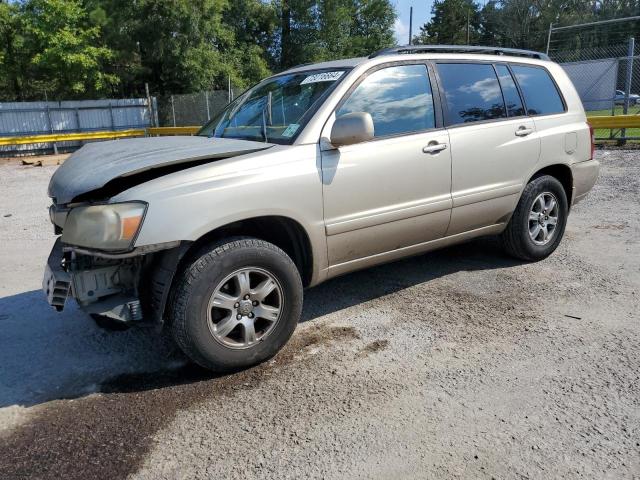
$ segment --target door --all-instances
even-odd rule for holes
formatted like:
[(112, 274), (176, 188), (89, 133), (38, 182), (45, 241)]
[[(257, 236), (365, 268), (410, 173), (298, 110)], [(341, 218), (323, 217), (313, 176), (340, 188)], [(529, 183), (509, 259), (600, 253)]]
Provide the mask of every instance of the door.
[[(372, 115), (375, 139), (367, 142), (321, 151), (325, 222), (330, 267), (367, 258), (442, 237), (445, 233), (450, 219), (451, 160), (448, 135), (445, 129), (439, 128), (441, 120), (434, 107), (434, 100), (427, 68), (424, 64), (383, 66), (364, 75), (337, 108), (335, 117), (354, 112), (366, 112)], [(328, 138), (333, 121), (329, 121), (322, 136)]]
[(527, 175), (534, 167), (540, 155), (540, 141), (533, 120), (527, 116), (518, 90), (509, 69), (505, 64), (476, 63), (437, 63), (437, 69), (443, 95), (446, 99), (445, 115), (450, 137), (452, 161), (452, 195), (453, 209), (447, 235), (452, 235), (508, 221), (511, 213), (515, 207)]

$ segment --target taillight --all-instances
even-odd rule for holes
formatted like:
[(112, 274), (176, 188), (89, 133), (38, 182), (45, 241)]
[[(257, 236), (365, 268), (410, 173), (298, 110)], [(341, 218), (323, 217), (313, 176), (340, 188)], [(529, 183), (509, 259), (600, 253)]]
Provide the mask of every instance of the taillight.
[(590, 136), (591, 146), (591, 154), (590, 159), (593, 159), (595, 155), (595, 135), (593, 126), (591, 124), (587, 124), (589, 125)]

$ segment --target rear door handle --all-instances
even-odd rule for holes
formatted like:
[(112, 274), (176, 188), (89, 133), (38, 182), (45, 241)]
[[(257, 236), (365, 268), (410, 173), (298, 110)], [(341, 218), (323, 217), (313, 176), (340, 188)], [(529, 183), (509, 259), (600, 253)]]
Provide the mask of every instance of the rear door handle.
[(447, 143), (430, 142), (427, 146), (423, 147), (422, 151), (425, 153), (434, 154), (446, 149), (447, 147)]
[(533, 133), (534, 130), (531, 128), (529, 128), (522, 126), (515, 131), (515, 135), (518, 136), (523, 137)]

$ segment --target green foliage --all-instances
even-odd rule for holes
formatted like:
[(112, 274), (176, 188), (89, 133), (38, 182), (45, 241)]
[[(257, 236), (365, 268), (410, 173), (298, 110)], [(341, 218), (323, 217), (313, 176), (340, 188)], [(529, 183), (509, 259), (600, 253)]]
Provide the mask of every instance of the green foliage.
[(436, 0), (432, 7), (432, 17), (431, 21), (422, 26), (419, 34), (416, 38), (415, 43), (426, 44), (452, 44), (450, 45), (473, 43), (479, 35), (480, 19), (479, 9), (473, 0)]
[(18, 99), (23, 98), (22, 90), (23, 92), (24, 73), (27, 67), (25, 59), (22, 53), (24, 50), (24, 38), (21, 34), (19, 9), (16, 5), (0, 2), (0, 95), (4, 95), (7, 98)]
[(26, 49), (32, 53), (30, 62), (33, 77), (32, 81), (37, 90), (50, 91), (68, 98), (78, 98), (88, 96), (98, 96), (109, 93), (118, 80), (116, 76), (104, 72), (104, 65), (114, 58), (112, 51), (98, 42), (100, 31), (99, 27), (85, 25), (86, 12), (78, 0), (32, 0), (24, 5), (22, 20), (22, 30), (26, 39)]
[(375, 51), (395, 44), (393, 29), (396, 14), (390, 0), (279, 0), (278, 5), (278, 12), (281, 19), (280, 67), (285, 68), (295, 65), (324, 60), (367, 55)]
[[(594, 2), (590, 0), (490, 0), (482, 6), (472, 0), (436, 0), (432, 9), (433, 18), (421, 27), (420, 33), (414, 39), (414, 43), (433, 44), (478, 44), (541, 50), (545, 49), (549, 25), (570, 25), (601, 20), (637, 15), (640, 11), (640, 0), (612, 0), (605, 2)], [(604, 28), (600, 31), (596, 29), (590, 38), (581, 38), (572, 44), (570, 39), (564, 40), (563, 49), (592, 47), (599, 44), (609, 45), (617, 40), (607, 39), (609, 30)], [(620, 24), (618, 29), (630, 28), (627, 36), (639, 33), (634, 31), (630, 22), (627, 26)], [(624, 35), (616, 37), (618, 41)]]
[(235, 88), (247, 87), (275, 71), (301, 63), (366, 54), (392, 44), (395, 13), (390, 0), (25, 0), (9, 3), (0, 0), (0, 100), (56, 98), (92, 98), (112, 96), (139, 96), (144, 94), (144, 84), (148, 83), (153, 94), (164, 95), (226, 88), (230, 78)]

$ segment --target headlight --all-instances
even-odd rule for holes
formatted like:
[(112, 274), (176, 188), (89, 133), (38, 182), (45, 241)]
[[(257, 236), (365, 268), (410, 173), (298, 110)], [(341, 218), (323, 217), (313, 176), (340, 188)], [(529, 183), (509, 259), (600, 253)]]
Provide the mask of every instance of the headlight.
[(62, 242), (67, 244), (104, 250), (125, 250), (131, 247), (140, 229), (147, 205), (141, 202), (98, 205), (73, 208), (69, 213), (65, 223), (62, 238)]

